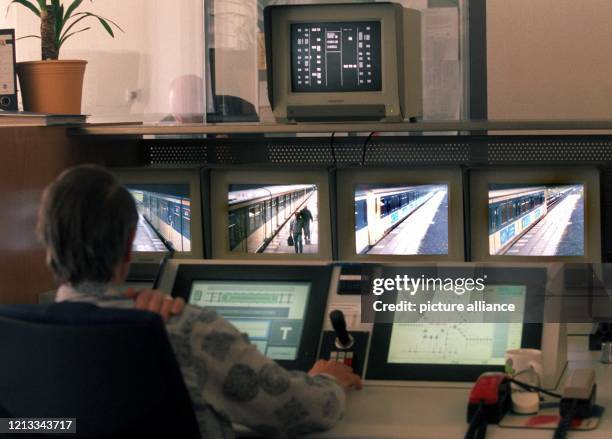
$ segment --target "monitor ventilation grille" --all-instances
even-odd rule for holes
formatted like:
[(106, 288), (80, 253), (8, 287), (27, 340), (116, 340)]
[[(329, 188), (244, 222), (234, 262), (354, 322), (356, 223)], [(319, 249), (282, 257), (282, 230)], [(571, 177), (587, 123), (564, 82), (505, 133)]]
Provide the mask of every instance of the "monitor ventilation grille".
[(588, 164), (612, 162), (612, 138), (606, 136), (446, 136), (373, 137), (364, 148), (365, 138), (337, 136), (333, 143), (329, 138), (296, 138), (206, 139), (152, 139), (144, 140), (149, 164), (249, 165), (308, 166), (378, 166), (463, 165), (467, 166), (528, 164), (539, 165), (570, 164)]

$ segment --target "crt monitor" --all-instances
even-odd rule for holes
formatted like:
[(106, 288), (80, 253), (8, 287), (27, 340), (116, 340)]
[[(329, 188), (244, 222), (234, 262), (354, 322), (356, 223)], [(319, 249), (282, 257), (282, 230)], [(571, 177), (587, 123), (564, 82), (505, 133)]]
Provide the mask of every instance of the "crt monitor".
[[(367, 378), (378, 380), (455, 381), (473, 381), (481, 374), (488, 371), (504, 371), (506, 349), (531, 348), (540, 349), (542, 345), (542, 307), (537, 303), (546, 286), (547, 272), (546, 268), (489, 268), (483, 268), (482, 277), (486, 279), (484, 291), (464, 293), (462, 300), (476, 303), (485, 297), (490, 303), (513, 303), (519, 315), (508, 318), (498, 314), (499, 322), (491, 323), (490, 316), (477, 312), (458, 313), (451, 318), (441, 319), (435, 312), (423, 314), (408, 322), (402, 311), (396, 311), (391, 318), (394, 323), (375, 323), (368, 362)], [(415, 268), (401, 271), (417, 277), (429, 272), (427, 268)], [(453, 276), (470, 277), (474, 274), (473, 268), (464, 271), (460, 269), (455, 270)]]
[(580, 168), (558, 168), (533, 170), (504, 168), (495, 170), (473, 170), (470, 180), (471, 188), (471, 231), (473, 261), (498, 260), (588, 262), (601, 261), (599, 179), (599, 174), (596, 169)]
[(346, 3), (322, 5), (283, 5), (266, 7), (264, 11), (269, 97), (276, 118), (281, 121), (375, 120), (397, 121), (420, 116), (422, 112), (421, 69), (421, 35), (420, 12), (390, 3), (376, 3), (364, 4)]
[(213, 238), (213, 257), (218, 258), (277, 259), (331, 259), (331, 233), (329, 204), (328, 171), (310, 171), (296, 170), (292, 172), (273, 170), (253, 172), (214, 170), (211, 174), (211, 190)]
[(339, 253), (342, 260), (381, 261), (416, 260), (447, 261), (464, 261), (463, 237), (462, 178), (460, 169), (442, 168), (435, 171), (413, 170), (357, 170), (347, 169), (339, 170), (337, 175), (338, 227)]
[(264, 354), (288, 368), (308, 370), (316, 359), (327, 299), (334, 272), (333, 267), (323, 264), (297, 264), (253, 265), (194, 261), (194, 263), (179, 264), (172, 289), (173, 295), (182, 297), (191, 305), (210, 308), (229, 321), (240, 331), (247, 334), (251, 342)]
[(132, 249), (135, 266), (142, 264), (156, 265), (167, 255), (173, 254), (173, 257), (186, 258), (203, 258), (202, 221), (200, 178), (199, 169), (195, 168), (167, 169), (169, 168), (127, 169), (117, 168), (113, 170), (119, 181), (133, 195), (138, 211), (139, 219)]

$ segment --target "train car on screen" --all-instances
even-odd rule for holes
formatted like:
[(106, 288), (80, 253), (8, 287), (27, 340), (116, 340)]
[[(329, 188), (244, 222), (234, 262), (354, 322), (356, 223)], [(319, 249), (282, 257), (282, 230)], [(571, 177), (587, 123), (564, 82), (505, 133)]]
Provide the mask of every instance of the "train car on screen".
[(414, 186), (358, 190), (355, 195), (355, 229), (356, 251), (359, 255), (366, 253), (394, 228), (407, 218), (436, 194), (439, 190), (446, 190), (446, 187), (438, 185), (422, 185)]
[(175, 196), (147, 191), (141, 190), (131, 190), (137, 205), (138, 211), (157, 233), (166, 245), (179, 252), (187, 252), (191, 250), (191, 207), (189, 198)]
[(489, 194), (489, 250), (491, 255), (503, 254), (520, 238), (546, 216), (551, 209), (574, 190), (574, 186), (559, 186), (543, 187), (527, 187), (491, 190)]
[(263, 252), (266, 247), (279, 231), (291, 218), (294, 213), (302, 209), (317, 190), (316, 185), (303, 185), (286, 185), (264, 186), (252, 189), (230, 190), (228, 194), (229, 214), (228, 222), (230, 251), (253, 253)]

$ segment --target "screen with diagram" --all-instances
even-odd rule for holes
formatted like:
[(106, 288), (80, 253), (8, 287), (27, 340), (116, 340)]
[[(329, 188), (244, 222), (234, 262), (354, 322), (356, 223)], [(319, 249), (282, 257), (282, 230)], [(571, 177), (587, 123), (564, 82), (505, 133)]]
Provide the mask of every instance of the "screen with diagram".
[(355, 250), (357, 254), (390, 255), (448, 255), (448, 185), (442, 184), (420, 185), (396, 185), (357, 185), (355, 189)]
[(292, 92), (335, 92), (378, 91), (382, 90), (381, 37), (381, 21), (356, 21), (354, 22), (337, 22), (295, 23), (291, 25)]
[[(457, 322), (451, 323), (437, 321), (436, 313), (422, 315), (419, 321), (414, 323), (394, 323), (391, 332), (387, 362), (403, 364), (444, 364), (467, 365), (504, 365), (504, 353), (509, 349), (520, 348), (522, 344), (523, 324), (518, 322), (498, 323), (489, 323), (484, 321), (483, 315), (477, 312), (465, 312), (460, 315)], [(487, 285), (483, 292), (463, 294), (462, 301), (467, 302), (481, 300), (485, 297), (492, 302), (502, 302), (515, 304), (518, 313), (523, 314), (525, 307), (526, 287), (522, 285)]]
[(189, 184), (130, 184), (125, 186), (135, 199), (139, 217), (138, 225), (132, 249), (136, 252), (167, 252), (171, 250), (178, 252), (191, 252), (191, 207), (190, 188)]
[(212, 309), (229, 321), (242, 332), (248, 334), (250, 341), (265, 355), (276, 360), (295, 360), (299, 352), (305, 315), (311, 287), (309, 282), (261, 281), (206, 281), (193, 281), (189, 299), (190, 304)]
[(562, 185), (489, 185), (488, 215), (489, 255), (524, 256), (584, 256), (585, 219), (584, 184), (564, 184)]

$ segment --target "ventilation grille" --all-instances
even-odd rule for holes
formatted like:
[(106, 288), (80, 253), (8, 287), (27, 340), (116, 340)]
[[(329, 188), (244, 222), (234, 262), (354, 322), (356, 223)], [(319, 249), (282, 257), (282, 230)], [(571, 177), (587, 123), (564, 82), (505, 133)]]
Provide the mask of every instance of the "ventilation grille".
[(412, 136), (408, 137), (375, 137), (364, 147), (365, 138), (337, 137), (334, 142), (327, 138), (290, 138), (218, 139), (144, 140), (150, 164), (263, 164), (284, 166), (293, 165), (328, 166), (335, 165), (394, 166), (400, 165), (471, 164), (507, 165), (512, 164), (586, 164), (612, 162), (612, 138), (608, 136), (527, 136)]
[(163, 142), (148, 141), (146, 145), (149, 153), (149, 164), (208, 164), (207, 146), (203, 144), (190, 142), (186, 143)]
[(578, 162), (587, 163), (612, 161), (612, 140), (608, 139), (597, 140), (566, 138), (540, 140), (532, 138), (516, 140), (510, 139), (499, 141), (488, 141), (488, 160), (490, 164), (513, 163), (535, 163), (540, 162), (544, 164), (559, 163), (574, 163)]
[(301, 138), (281, 139), (227, 139), (179, 141), (159, 140), (147, 140), (145, 144), (149, 154), (150, 164), (220, 164), (224, 165), (241, 164), (261, 164), (285, 166), (319, 166), (346, 165), (383, 166), (441, 164), (463, 164), (471, 160), (471, 146), (464, 138), (441, 141), (425, 137), (415, 137), (403, 138), (395, 137), (391, 139), (379, 138), (373, 139), (364, 147), (365, 139), (338, 138), (332, 143), (329, 138), (305, 139)]

